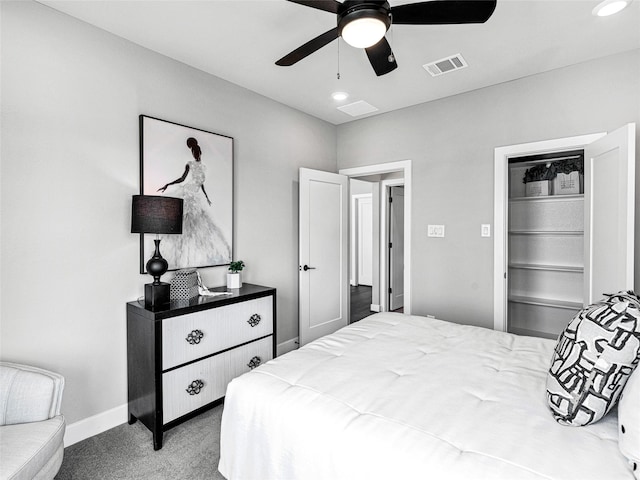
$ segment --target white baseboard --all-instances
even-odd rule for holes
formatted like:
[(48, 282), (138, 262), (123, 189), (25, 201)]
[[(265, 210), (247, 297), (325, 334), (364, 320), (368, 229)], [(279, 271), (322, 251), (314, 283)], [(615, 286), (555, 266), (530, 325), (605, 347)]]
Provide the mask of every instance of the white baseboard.
[(277, 345), (276, 350), (276, 355), (279, 356), (296, 349), (299, 347), (298, 340), (298, 336), (292, 339), (284, 342)]
[(370, 311), (376, 312), (380, 312), (381, 310), (381, 306), (377, 304), (371, 304), (370, 307)]
[(127, 403), (71, 424), (67, 425), (64, 437), (64, 446), (67, 447), (117, 426), (128, 421), (128, 406)]
[[(128, 406), (127, 403), (71, 424), (67, 425), (64, 437), (64, 446), (67, 447), (122, 424), (128, 421)], [(277, 345), (276, 351), (278, 356), (282, 355), (298, 348), (298, 339), (297, 337)]]

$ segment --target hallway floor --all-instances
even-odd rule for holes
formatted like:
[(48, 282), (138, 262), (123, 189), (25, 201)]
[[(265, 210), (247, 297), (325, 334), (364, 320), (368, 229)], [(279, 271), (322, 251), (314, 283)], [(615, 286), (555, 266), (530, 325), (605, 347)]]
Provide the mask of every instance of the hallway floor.
[[(377, 312), (370, 311), (370, 309), (372, 302), (372, 287), (363, 285), (350, 287), (351, 297), (351, 301), (350, 306), (351, 310), (350, 315), (350, 323), (356, 322)], [(401, 307), (393, 311), (399, 313), (403, 313), (404, 309)]]
[(356, 322), (374, 313), (370, 309), (372, 301), (372, 287), (368, 286), (360, 285), (358, 286), (351, 286), (351, 301), (350, 305), (351, 309), (350, 314), (350, 323)]

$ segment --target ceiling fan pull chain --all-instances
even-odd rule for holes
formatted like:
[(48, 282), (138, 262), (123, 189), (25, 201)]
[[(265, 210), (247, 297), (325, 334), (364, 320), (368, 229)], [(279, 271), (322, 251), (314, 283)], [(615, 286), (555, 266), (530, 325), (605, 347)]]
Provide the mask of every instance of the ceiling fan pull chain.
[(340, 38), (338, 38), (338, 43), (337, 41), (338, 46), (337, 65), (337, 80), (340, 80)]

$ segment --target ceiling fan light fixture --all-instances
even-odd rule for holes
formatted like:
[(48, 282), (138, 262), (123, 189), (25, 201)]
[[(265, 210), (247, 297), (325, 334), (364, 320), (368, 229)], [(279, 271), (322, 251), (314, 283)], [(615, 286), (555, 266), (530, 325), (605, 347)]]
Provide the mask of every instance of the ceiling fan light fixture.
[(613, 15), (619, 12), (628, 6), (631, 0), (605, 0), (597, 5), (592, 11), (592, 15), (601, 17)]
[(357, 48), (367, 48), (372, 46), (379, 42), (385, 35), (387, 27), (383, 21), (377, 18), (363, 17), (351, 21), (344, 26), (342, 30), (342, 38), (350, 45)]
[(390, 44), (385, 35), (392, 24), (405, 25), (443, 25), (484, 23), (492, 16), (498, 0), (442, 0), (416, 1), (409, 3), (403, 0), (402, 4), (391, 7), (388, 0), (344, 0), (340, 2), (336, 0), (288, 0), (288, 1), (336, 15), (337, 26), (313, 38), (274, 63), (279, 66), (291, 66), (341, 37), (351, 46), (358, 48), (365, 49), (367, 58), (378, 78), (395, 70), (398, 66)]

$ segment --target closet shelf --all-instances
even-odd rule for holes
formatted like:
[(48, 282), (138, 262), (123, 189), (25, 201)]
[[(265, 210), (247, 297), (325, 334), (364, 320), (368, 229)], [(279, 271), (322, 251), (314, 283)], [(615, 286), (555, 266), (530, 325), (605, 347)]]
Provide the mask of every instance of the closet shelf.
[(570, 195), (558, 195), (542, 196), (520, 197), (513, 197), (509, 198), (509, 202), (551, 202), (555, 201), (564, 200), (578, 201), (584, 199), (584, 194), (572, 194)]
[(553, 333), (544, 331), (514, 327), (510, 327), (508, 331), (514, 334), (523, 336), (527, 336), (540, 337), (554, 340), (558, 340), (559, 333)]
[(529, 235), (552, 236), (583, 236), (585, 232), (581, 230), (567, 231), (552, 231), (530, 230), (510, 230), (508, 233), (511, 235)]
[(521, 263), (511, 263), (508, 268), (521, 269), (537, 270), (552, 271), (562, 272), (579, 273), (584, 273), (584, 267), (578, 266), (556, 265), (533, 264)]
[(554, 299), (540, 298), (535, 297), (517, 296), (513, 295), (508, 297), (508, 302), (518, 303), (541, 306), (574, 310), (578, 310), (583, 307), (582, 303), (578, 302), (570, 301), (566, 301)]

